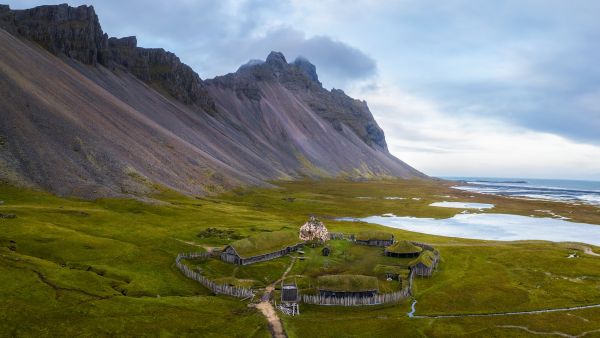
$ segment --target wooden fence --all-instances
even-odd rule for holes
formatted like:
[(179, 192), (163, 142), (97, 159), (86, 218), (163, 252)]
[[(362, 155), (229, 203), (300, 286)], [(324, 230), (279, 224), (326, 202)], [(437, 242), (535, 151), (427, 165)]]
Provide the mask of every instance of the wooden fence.
[(189, 253), (182, 253), (178, 254), (175, 261), (178, 268), (185, 276), (198, 282), (216, 294), (223, 294), (240, 298), (248, 298), (254, 296), (254, 294), (251, 289), (221, 284), (218, 284), (203, 276), (199, 273), (189, 268), (189, 267), (180, 261), (183, 259), (211, 258), (211, 253), (195, 253), (191, 252)]
[(391, 293), (379, 294), (369, 297), (360, 297), (356, 296), (352, 297), (329, 297), (318, 295), (302, 295), (302, 301), (307, 304), (324, 305), (349, 306), (377, 305), (384, 304), (395, 303), (410, 297), (412, 293), (413, 273), (411, 272), (408, 279), (408, 286), (399, 291)]
[(329, 235), (330, 235), (330, 239), (335, 240), (341, 240), (345, 239), (345, 237), (344, 233), (330, 232)]

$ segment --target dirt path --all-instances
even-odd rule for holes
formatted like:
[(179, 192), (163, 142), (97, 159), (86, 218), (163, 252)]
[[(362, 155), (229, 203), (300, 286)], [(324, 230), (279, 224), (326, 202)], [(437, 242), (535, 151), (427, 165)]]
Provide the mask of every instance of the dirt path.
[(583, 249), (584, 253), (585, 253), (592, 256), (596, 256), (600, 257), (600, 254), (596, 253), (589, 247), (584, 247)]
[[(438, 247), (474, 247), (497, 246), (501, 245), (522, 244), (527, 244), (529, 241), (519, 241), (515, 242), (506, 242), (498, 243), (500, 242), (482, 243), (436, 243), (435, 246)], [(567, 247), (573, 249), (582, 251), (586, 254), (593, 256), (600, 257), (600, 254), (593, 251), (592, 248), (584, 245), (567, 243)], [(535, 243), (534, 241), (530, 243)]]
[(490, 317), (505, 316), (522, 315), (535, 314), (557, 312), (571, 311), (578, 310), (594, 308), (600, 308), (600, 304), (595, 304), (582, 306), (559, 308), (548, 309), (538, 310), (522, 311), (508, 312), (490, 313), (470, 314), (457, 314), (435, 315), (415, 315), (416, 310), (415, 307), (417, 302), (415, 299), (411, 307), (411, 312), (406, 314), (411, 318), (429, 319), (448, 318), (454, 318), (477, 317)]
[(180, 239), (174, 238), (175, 240), (192, 246), (204, 248), (207, 252), (212, 252), (214, 249), (214, 247), (200, 244), (195, 243), (191, 241), (185, 241)]
[(281, 282), (291, 270), (295, 262), (296, 257), (292, 257), (292, 261), (286, 270), (279, 279), (274, 282), (266, 287), (260, 303), (258, 303), (255, 307), (261, 311), (261, 312), (266, 318), (268, 322), (272, 337), (277, 338), (287, 338), (283, 325), (275, 309), (270, 301), (271, 295), (275, 288), (275, 285)]
[(594, 333), (600, 332), (600, 329), (596, 330), (588, 331), (582, 333), (578, 335), (572, 335), (562, 332), (558, 331), (546, 332), (536, 331), (532, 330), (527, 327), (523, 326), (509, 325), (499, 325), (498, 327), (511, 329), (515, 329), (522, 330), (535, 335), (556, 335), (562, 337), (572, 338), (576, 338), (583, 337), (589, 334)]
[(283, 325), (274, 308), (269, 301), (262, 301), (255, 307), (260, 310), (263, 315), (265, 316), (268, 322), (272, 337), (277, 338), (288, 338), (284, 330)]
[(582, 251), (586, 254), (592, 256), (600, 257), (600, 254), (597, 253), (592, 250), (592, 248), (586, 245), (581, 244), (577, 243), (567, 243), (566, 246), (567, 248), (577, 250)]

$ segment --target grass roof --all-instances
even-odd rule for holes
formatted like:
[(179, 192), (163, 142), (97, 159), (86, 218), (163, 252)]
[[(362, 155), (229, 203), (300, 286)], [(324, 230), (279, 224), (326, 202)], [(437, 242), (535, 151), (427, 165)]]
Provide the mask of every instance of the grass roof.
[(370, 230), (372, 231), (363, 231), (357, 234), (356, 239), (357, 240), (365, 241), (372, 240), (393, 240), (393, 234), (387, 232), (375, 230)]
[(264, 232), (247, 238), (232, 242), (230, 245), (233, 247), (240, 257), (245, 258), (251, 257), (281, 250), (287, 247), (296, 245), (302, 243), (296, 232), (286, 231), (275, 231), (273, 232)]
[(352, 292), (369, 291), (378, 290), (378, 281), (376, 277), (360, 275), (327, 275), (318, 277), (318, 289), (322, 290), (344, 292)]
[(397, 274), (404, 277), (407, 277), (410, 271), (405, 267), (398, 266), (394, 265), (385, 265), (380, 264), (376, 265), (373, 271), (378, 274), (382, 274), (387, 273)]
[(403, 240), (395, 243), (387, 247), (386, 248), (385, 250), (389, 252), (400, 254), (405, 254), (418, 253), (424, 250), (421, 247), (417, 246), (410, 242), (405, 240)]
[(433, 252), (428, 250), (425, 250), (414, 260), (408, 265), (412, 266), (416, 265), (420, 263), (421, 263), (428, 267), (433, 267), (435, 259), (435, 256)]

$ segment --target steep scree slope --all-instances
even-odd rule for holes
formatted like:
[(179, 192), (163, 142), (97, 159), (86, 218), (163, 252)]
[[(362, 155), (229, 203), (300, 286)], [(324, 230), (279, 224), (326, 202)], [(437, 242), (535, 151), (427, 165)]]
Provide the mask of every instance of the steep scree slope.
[(362, 177), (386, 176), (412, 178), (425, 176), (388, 153), (383, 133), (373, 118), (365, 102), (352, 99), (339, 90), (328, 91), (321, 86), (314, 65), (302, 58), (288, 64), (281, 53), (271, 53), (265, 61), (242, 66), (237, 72), (205, 81), (173, 54), (160, 49), (138, 48), (135, 37), (109, 38), (102, 31), (92, 7), (59, 5), (17, 11), (0, 5), (0, 150), (0, 181), (38, 187), (63, 195), (75, 195), (90, 198), (108, 196), (149, 194), (163, 186), (190, 194), (202, 194), (244, 185), (264, 185), (267, 180), (333, 176)]

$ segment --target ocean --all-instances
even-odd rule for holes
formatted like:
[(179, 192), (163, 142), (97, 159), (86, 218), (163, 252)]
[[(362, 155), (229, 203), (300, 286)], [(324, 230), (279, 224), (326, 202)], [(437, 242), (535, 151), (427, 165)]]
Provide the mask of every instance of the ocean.
[(458, 182), (454, 188), (477, 193), (510, 196), (522, 198), (560, 201), (578, 204), (583, 204), (600, 205), (600, 181), (568, 180), (550, 179), (506, 178), (464, 177), (441, 177), (441, 178)]

